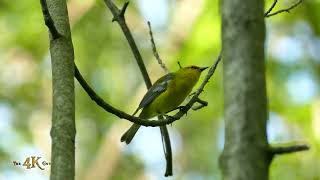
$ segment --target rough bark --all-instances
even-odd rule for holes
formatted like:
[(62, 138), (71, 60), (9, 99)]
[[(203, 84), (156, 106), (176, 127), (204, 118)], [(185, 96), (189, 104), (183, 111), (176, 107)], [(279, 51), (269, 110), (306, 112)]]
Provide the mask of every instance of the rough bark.
[(254, 0), (240, 1), (242, 0), (223, 0), (221, 5), (222, 13), (222, 33), (223, 55), (224, 63), (223, 68), (224, 88), (225, 142), (224, 149), (220, 159), (220, 167), (222, 170), (223, 179), (228, 180), (268, 180), (268, 170), (271, 159), (268, 152), (268, 146), (266, 132), (267, 108), (264, 53), (265, 33), (264, 10), (264, 1)]
[(51, 171), (50, 180), (60, 179), (69, 180), (74, 179), (75, 171), (74, 167), (75, 161), (75, 136), (76, 132), (75, 127), (75, 107), (74, 84), (74, 55), (70, 31), (69, 21), (66, 2), (65, 0), (48, 0), (47, 3), (49, 12), (58, 31), (62, 36), (56, 39), (50, 38), (50, 49), (52, 68), (53, 105), (52, 114), (52, 127), (50, 132), (52, 140), (51, 163)]

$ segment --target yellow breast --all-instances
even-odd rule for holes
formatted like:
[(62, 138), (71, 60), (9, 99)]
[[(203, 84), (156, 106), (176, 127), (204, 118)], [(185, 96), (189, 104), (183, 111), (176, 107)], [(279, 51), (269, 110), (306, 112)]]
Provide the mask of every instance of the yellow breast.
[[(172, 80), (169, 84), (166, 91), (164, 92), (151, 103), (150, 106), (155, 109), (157, 114), (165, 114), (165, 113), (174, 109), (179, 106), (190, 93), (192, 90), (198, 79), (199, 78), (189, 77), (184, 77), (177, 80)], [(157, 115), (153, 113), (153, 116)]]

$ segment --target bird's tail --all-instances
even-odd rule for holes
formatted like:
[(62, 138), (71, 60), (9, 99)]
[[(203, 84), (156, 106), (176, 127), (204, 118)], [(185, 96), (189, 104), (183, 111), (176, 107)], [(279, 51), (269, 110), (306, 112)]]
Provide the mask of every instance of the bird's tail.
[[(132, 140), (138, 130), (141, 126), (142, 125), (134, 124), (122, 135), (121, 140), (121, 142), (126, 142), (126, 144), (129, 144)], [(149, 110), (146, 108), (142, 110), (139, 116), (141, 118), (146, 118), (150, 117), (149, 114)], [(135, 115), (137, 113), (140, 108), (138, 108), (134, 113), (133, 115)]]
[(133, 124), (122, 136), (121, 138), (121, 142), (126, 142), (124, 143), (129, 144), (132, 140), (136, 133), (140, 127), (141, 126), (137, 124)]

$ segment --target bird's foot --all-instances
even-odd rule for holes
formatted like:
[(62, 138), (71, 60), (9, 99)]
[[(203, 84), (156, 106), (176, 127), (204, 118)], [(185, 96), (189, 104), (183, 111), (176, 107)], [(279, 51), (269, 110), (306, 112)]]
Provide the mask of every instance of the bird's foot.
[(178, 106), (178, 109), (181, 111), (186, 112), (186, 106)]

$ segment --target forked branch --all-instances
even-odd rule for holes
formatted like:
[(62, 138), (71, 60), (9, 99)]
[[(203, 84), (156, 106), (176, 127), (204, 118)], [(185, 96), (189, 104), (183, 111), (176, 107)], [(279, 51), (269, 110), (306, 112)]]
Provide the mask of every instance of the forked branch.
[(125, 12), (129, 4), (129, 2), (126, 2), (121, 9), (117, 8), (115, 4), (110, 0), (104, 0), (105, 3), (112, 13), (113, 14), (113, 18), (112, 21), (116, 21), (119, 25), (123, 32), (129, 44), (133, 54), (135, 58), (143, 77), (147, 87), (149, 89), (152, 85), (150, 78), (148, 75), (147, 71), (145, 66), (141, 55), (136, 44), (132, 35), (126, 23), (125, 18)]
[(271, 12), (277, 3), (277, 0), (274, 0), (273, 4), (271, 6), (265, 14), (264, 16), (267, 18), (284, 12), (290, 13), (291, 10), (295, 8), (300, 4), (301, 4), (303, 0), (300, 0), (296, 2), (296, 3), (289, 7), (284, 9), (279, 10), (273, 13), (271, 13)]

